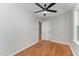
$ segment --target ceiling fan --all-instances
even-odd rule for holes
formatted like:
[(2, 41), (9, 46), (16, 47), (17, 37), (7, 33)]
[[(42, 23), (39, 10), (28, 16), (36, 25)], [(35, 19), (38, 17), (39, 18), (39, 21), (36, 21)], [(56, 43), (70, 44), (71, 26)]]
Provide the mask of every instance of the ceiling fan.
[(42, 15), (46, 16), (47, 12), (52, 12), (56, 13), (58, 11), (56, 10), (51, 10), (49, 9), (57, 3), (52, 3), (47, 6), (46, 2), (44, 5), (45, 6), (41, 6), (39, 3), (35, 3), (36, 5), (42, 9), (43, 10), (40, 10), (33, 13), (43, 12), (44, 14)]

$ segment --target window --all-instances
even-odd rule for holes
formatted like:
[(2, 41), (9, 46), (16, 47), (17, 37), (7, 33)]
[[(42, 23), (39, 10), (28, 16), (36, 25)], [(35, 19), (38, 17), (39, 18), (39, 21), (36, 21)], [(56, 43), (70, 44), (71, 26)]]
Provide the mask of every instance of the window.
[(79, 11), (75, 11), (74, 14), (74, 41), (78, 46), (79, 44)]

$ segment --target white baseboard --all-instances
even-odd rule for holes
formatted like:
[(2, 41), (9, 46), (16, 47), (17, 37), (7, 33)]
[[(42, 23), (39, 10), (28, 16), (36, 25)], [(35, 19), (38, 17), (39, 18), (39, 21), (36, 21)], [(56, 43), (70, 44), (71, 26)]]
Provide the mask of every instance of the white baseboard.
[(52, 40), (48, 40), (51, 41), (63, 44), (69, 45), (69, 43), (65, 42), (58, 41)]
[(28, 46), (25, 47), (19, 50), (18, 50), (15, 52), (7, 56), (13, 56), (22, 51), (28, 48), (37, 43), (37, 41), (33, 43)]
[(73, 42), (74, 42), (78, 45), (79, 45), (79, 41), (77, 40), (73, 40)]
[(76, 55), (73, 49), (69, 43), (69, 45), (70, 47), (74, 56), (76, 56)]

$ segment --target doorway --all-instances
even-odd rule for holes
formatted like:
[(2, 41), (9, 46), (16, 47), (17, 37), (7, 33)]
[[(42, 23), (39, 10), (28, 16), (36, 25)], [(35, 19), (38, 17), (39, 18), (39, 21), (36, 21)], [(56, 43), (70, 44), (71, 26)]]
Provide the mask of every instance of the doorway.
[(42, 22), (42, 39), (45, 40), (50, 40), (51, 38), (51, 22), (49, 21), (46, 21)]
[(46, 22), (42, 22), (42, 39), (45, 40), (50, 40), (51, 38), (51, 22), (49, 21), (44, 21)]
[(39, 41), (44, 40), (50, 40), (51, 38), (51, 23), (52, 22), (48, 21), (41, 22), (39, 20), (38, 24), (39, 22)]
[(42, 39), (42, 22), (40, 20), (38, 23), (39, 27), (38, 25), (39, 29), (39, 39), (38, 37), (39, 40), (37, 41), (41, 41)]

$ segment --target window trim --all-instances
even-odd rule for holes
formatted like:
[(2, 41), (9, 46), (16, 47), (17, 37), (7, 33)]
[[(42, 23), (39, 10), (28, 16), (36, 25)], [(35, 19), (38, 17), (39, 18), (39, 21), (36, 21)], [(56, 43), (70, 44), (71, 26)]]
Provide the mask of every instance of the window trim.
[(75, 11), (74, 12), (74, 40), (73, 40), (78, 46), (79, 44), (79, 40), (77, 38), (77, 27), (79, 27), (78, 21), (79, 23), (78, 19), (78, 15), (79, 11), (77, 10)]

